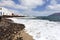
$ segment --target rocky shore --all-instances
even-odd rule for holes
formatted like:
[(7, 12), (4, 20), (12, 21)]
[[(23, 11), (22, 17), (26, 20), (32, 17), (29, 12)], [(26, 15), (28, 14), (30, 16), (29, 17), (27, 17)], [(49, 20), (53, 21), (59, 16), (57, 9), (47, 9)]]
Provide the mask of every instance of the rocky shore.
[(4, 19), (0, 20), (0, 40), (34, 40), (31, 38), (33, 37), (24, 32), (25, 25), (23, 24), (18, 24), (13, 22), (12, 20), (8, 19)]

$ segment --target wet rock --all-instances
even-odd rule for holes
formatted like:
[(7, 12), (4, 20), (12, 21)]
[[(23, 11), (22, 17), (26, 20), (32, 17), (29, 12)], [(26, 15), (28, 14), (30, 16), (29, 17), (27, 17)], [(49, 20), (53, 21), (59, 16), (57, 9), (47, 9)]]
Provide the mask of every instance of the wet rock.
[(15, 34), (16, 36), (19, 32), (20, 34), (20, 30), (21, 32), (25, 27), (25, 25), (21, 24), (14, 23), (12, 20), (6, 19), (2, 19), (2, 21), (0, 23), (0, 40), (14, 40)]

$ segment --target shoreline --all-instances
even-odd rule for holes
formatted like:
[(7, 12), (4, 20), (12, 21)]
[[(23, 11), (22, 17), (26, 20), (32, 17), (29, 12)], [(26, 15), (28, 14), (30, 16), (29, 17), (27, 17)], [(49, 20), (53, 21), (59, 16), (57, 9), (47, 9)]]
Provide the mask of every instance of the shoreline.
[(26, 25), (22, 24), (13, 23), (13, 21), (9, 19), (2, 19), (0, 23), (0, 40), (33, 40), (32, 36), (31, 36), (24, 31), (25, 26)]

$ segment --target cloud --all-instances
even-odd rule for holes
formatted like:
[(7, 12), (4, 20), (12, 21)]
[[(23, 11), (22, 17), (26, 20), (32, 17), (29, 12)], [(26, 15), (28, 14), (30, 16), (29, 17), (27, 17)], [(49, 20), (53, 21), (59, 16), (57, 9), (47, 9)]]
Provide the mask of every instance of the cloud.
[(60, 4), (58, 4), (56, 0), (52, 0), (50, 5), (48, 5), (48, 9), (53, 10), (60, 10)]
[(27, 7), (25, 7), (19, 4), (16, 4), (14, 1), (10, 0), (1, 0), (0, 5), (0, 7), (4, 7), (4, 6), (16, 9), (27, 9)]
[(12, 7), (16, 4), (11, 0), (7, 1), (9, 0), (3, 0), (0, 2), (0, 6), (5, 6)]
[(39, 4), (40, 6), (44, 4), (44, 1), (42, 0), (21, 0), (21, 5), (28, 8), (29, 9), (30, 8), (34, 8), (38, 6)]
[(55, 13), (59, 12), (60, 14), (60, 11), (50, 10), (41, 11), (37, 11), (27, 10), (29, 11), (24, 11), (21, 13), (25, 15), (26, 14), (29, 16), (47, 16), (52, 14)]
[[(36, 8), (39, 5), (40, 6), (44, 4), (44, 1), (43, 0), (18, 0), (21, 4), (17, 4), (13, 0), (1, 0), (1, 2), (0, 2), (0, 6), (4, 7), (5, 5), (7, 7), (15, 8), (15, 9), (22, 9), (26, 11), (23, 11), (24, 13), (27, 13), (30, 14), (31, 11), (31, 14), (36, 12), (32, 10), (32, 8)], [(11, 12), (19, 13), (17, 10), (13, 10), (11, 11), (11, 9), (10, 10)], [(37, 12), (36, 13), (37, 13)]]
[[(46, 10), (44, 11), (35, 11), (31, 9), (33, 8), (37, 8), (35, 7), (44, 5), (45, 1), (41, 0), (17, 0), (21, 3), (20, 4), (16, 4), (13, 0), (1, 0), (0, 5), (0, 6), (4, 7), (5, 6), (16, 9), (18, 9), (22, 10), (20, 9), (25, 10), (21, 12), (17, 10), (14, 10), (10, 9), (11, 12), (20, 13), (26, 14), (29, 15), (47, 15), (51, 14), (55, 12), (59, 12), (60, 8), (60, 4), (57, 4), (56, 0), (51, 0), (51, 3), (50, 4), (46, 6)], [(48, 1), (49, 0), (47, 0), (47, 1)]]
[(52, 10), (60, 10), (60, 4), (55, 4), (57, 5), (49, 5), (48, 8)]
[(16, 10), (9, 9), (9, 11), (15, 14), (19, 14), (20, 12)]
[(12, 0), (1, 0), (0, 5), (0, 6), (4, 6), (11, 7), (18, 9), (30, 9), (36, 7), (38, 5), (43, 5), (44, 4), (43, 0), (37, 0), (39, 1), (35, 0), (18, 0), (22, 3), (21, 4), (17, 4)]

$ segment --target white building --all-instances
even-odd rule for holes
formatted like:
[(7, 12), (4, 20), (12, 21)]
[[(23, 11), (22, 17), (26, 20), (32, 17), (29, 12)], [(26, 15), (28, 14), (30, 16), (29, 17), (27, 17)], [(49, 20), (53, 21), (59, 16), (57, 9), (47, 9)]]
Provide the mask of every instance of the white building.
[(0, 8), (0, 17), (2, 14), (2, 8)]
[(0, 7), (0, 16), (3, 15), (12, 15), (12, 12), (7, 9), (3, 7)]

